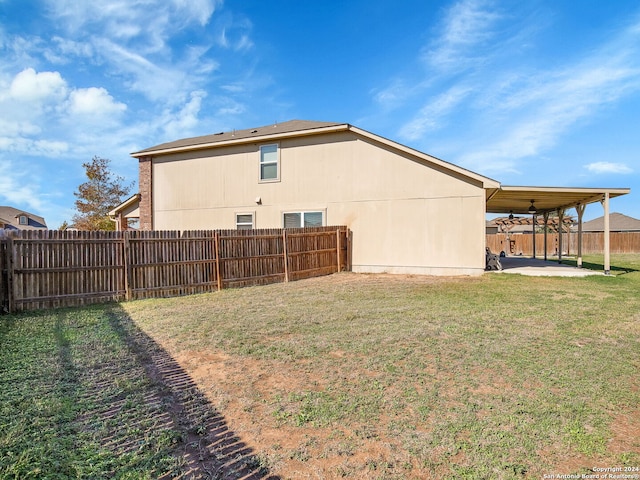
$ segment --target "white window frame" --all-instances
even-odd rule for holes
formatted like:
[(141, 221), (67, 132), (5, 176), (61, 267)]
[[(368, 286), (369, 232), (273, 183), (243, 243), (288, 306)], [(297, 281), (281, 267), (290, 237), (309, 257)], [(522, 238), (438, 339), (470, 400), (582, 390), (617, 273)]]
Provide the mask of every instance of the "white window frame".
[[(278, 143), (273, 143), (259, 146), (259, 182), (261, 183), (280, 182), (280, 147)], [(268, 147), (276, 147), (276, 162), (265, 162), (263, 159), (263, 149)], [(263, 178), (262, 168), (266, 165), (272, 165), (275, 163), (276, 169), (276, 178)]]
[[(255, 229), (255, 212), (239, 212), (235, 213), (235, 222), (236, 228), (237, 230), (241, 229), (240, 226), (246, 226), (250, 225), (250, 229)], [(238, 217), (242, 215), (250, 215), (251, 217), (251, 223), (241, 222), (238, 221)]]
[[(301, 227), (294, 227), (297, 228), (305, 228), (304, 222), (304, 218), (305, 214), (315, 213), (320, 213), (322, 217), (322, 221), (321, 226), (326, 226), (326, 209), (310, 209), (308, 210), (304, 210), (288, 211), (282, 212), (282, 225), (285, 229), (285, 215), (290, 214), (300, 214)], [(289, 228), (294, 228), (293, 226)]]
[(24, 215), (19, 215), (19, 225), (27, 225), (29, 224), (28, 220), (28, 216)]

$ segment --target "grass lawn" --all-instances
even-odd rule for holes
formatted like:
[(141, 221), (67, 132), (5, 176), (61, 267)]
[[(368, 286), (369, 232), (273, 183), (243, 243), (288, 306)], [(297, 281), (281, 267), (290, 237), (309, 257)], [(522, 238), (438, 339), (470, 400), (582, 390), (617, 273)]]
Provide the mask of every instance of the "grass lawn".
[[(560, 278), (489, 274), (475, 278), (340, 274), (292, 283), (228, 290), (211, 294), (0, 317), (0, 478), (168, 478), (190, 471), (193, 478), (239, 478), (253, 472), (253, 477), (398, 479), (402, 478), (507, 479), (593, 473), (594, 468), (620, 467), (640, 476), (640, 436), (640, 255), (611, 255), (613, 277)], [(585, 256), (585, 265), (602, 264), (602, 258)]]

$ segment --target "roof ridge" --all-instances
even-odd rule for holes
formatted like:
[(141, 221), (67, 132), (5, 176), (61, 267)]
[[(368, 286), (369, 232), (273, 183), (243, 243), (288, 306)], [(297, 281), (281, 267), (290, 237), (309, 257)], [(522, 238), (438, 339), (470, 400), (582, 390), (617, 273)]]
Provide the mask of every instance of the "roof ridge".
[[(178, 148), (195, 147), (202, 145), (221, 143), (225, 141), (234, 140), (247, 139), (256, 136), (262, 136), (272, 134), (281, 134), (344, 125), (349, 125), (346, 123), (326, 122), (307, 120), (298, 120), (294, 119), (278, 123), (278, 122), (262, 126), (243, 129), (234, 129), (211, 134), (184, 138), (156, 145), (133, 153), (133, 155), (152, 151)], [(266, 131), (266, 129), (274, 129), (270, 131)]]

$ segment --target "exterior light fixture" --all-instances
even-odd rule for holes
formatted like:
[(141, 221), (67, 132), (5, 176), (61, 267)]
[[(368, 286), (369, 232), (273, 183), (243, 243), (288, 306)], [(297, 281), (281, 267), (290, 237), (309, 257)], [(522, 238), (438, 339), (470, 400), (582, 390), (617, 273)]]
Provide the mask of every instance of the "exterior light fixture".
[(535, 214), (537, 211), (536, 207), (534, 205), (534, 201), (532, 198), (530, 207), (528, 208), (528, 212), (531, 214)]
[(509, 220), (513, 220), (514, 218), (513, 211), (510, 211), (509, 217), (508, 215)]

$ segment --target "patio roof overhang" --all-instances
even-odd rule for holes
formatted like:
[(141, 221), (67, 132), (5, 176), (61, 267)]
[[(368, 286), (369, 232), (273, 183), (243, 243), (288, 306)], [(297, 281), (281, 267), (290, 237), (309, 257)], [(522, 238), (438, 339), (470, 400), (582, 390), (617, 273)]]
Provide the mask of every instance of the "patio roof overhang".
[[(582, 218), (586, 205), (591, 203), (602, 202), (604, 210), (604, 274), (610, 274), (609, 211), (609, 199), (630, 193), (630, 188), (586, 188), (552, 187), (501, 186), (496, 189), (487, 189), (486, 213), (505, 213), (543, 215), (546, 221), (550, 212), (557, 211), (560, 223), (563, 221), (565, 210), (575, 207), (578, 214), (578, 266), (582, 266)], [(558, 235), (558, 262), (562, 261), (562, 235)], [(545, 260), (547, 254), (546, 245), (547, 231), (545, 228), (545, 247), (544, 252)], [(535, 259), (535, 231), (533, 235), (533, 250)]]
[(580, 188), (556, 187), (509, 186), (501, 186), (497, 189), (487, 190), (486, 213), (495, 213), (530, 214), (529, 208), (533, 202), (537, 214), (571, 208), (582, 205), (603, 201), (607, 195), (612, 198), (630, 193), (630, 188)]

